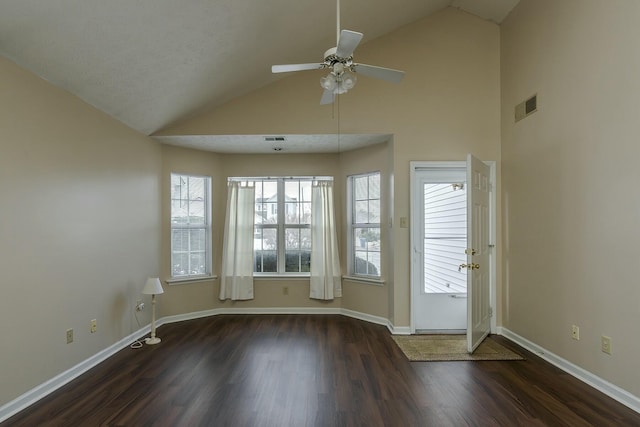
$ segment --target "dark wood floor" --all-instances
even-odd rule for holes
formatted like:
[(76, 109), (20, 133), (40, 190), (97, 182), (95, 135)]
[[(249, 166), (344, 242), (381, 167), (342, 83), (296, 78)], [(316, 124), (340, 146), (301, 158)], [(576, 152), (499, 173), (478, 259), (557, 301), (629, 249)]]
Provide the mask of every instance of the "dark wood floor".
[(493, 362), (408, 362), (384, 327), (341, 316), (317, 315), (225, 315), (165, 325), (157, 331), (163, 343), (138, 349), (125, 349), (61, 389), (5, 422), (2, 426), (465, 426), (640, 426), (640, 415), (591, 388), (501, 337), (491, 337), (525, 356), (525, 361)]

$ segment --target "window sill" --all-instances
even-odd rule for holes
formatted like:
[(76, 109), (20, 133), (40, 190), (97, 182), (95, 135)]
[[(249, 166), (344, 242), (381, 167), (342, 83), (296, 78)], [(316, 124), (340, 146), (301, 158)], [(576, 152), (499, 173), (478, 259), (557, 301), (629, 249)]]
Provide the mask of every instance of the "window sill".
[(260, 276), (255, 275), (254, 274), (253, 279), (258, 281), (265, 280), (299, 280), (310, 279), (310, 275), (309, 274), (303, 275), (280, 275), (274, 274), (276, 275), (258, 275)]
[(198, 276), (182, 278), (170, 278), (165, 280), (165, 283), (170, 286), (182, 285), (187, 284), (200, 282), (207, 281), (217, 280), (218, 277), (214, 275), (209, 275), (205, 276)]
[(346, 280), (378, 286), (383, 286), (385, 285), (385, 281), (381, 279), (377, 278), (373, 278), (361, 276), (344, 275), (346, 276), (342, 276), (342, 280)]

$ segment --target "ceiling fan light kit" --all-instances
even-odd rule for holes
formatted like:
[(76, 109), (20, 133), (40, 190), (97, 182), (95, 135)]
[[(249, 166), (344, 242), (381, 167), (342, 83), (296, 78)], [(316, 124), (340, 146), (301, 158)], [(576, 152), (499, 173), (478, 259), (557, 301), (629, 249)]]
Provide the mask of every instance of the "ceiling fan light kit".
[(323, 89), (330, 91), (334, 94), (343, 94), (354, 87), (357, 81), (356, 75), (347, 71), (343, 71), (339, 73), (331, 71), (327, 76), (320, 79), (320, 84)]
[(336, 47), (328, 49), (324, 55), (324, 62), (318, 63), (276, 65), (272, 66), (272, 73), (277, 73), (318, 69), (330, 69), (329, 75), (320, 78), (320, 85), (324, 90), (320, 104), (332, 104), (336, 95), (344, 94), (355, 86), (357, 80), (356, 73), (384, 80), (398, 84), (404, 77), (403, 71), (363, 64), (353, 63), (353, 52), (362, 39), (363, 33), (347, 30), (340, 31), (340, 4), (337, 0), (337, 28), (338, 38)]

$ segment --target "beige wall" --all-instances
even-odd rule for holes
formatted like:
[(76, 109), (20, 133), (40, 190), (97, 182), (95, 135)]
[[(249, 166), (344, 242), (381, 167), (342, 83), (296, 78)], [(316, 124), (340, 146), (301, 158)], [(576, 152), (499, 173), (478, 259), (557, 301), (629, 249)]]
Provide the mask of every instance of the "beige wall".
[[(162, 297), (161, 315), (173, 315), (219, 308), (232, 308), (236, 309), (301, 307), (310, 308), (339, 308), (341, 303), (340, 298), (330, 302), (317, 301), (309, 299), (309, 279), (278, 279), (256, 278), (254, 285), (254, 299), (249, 301), (220, 301), (218, 297), (219, 293), (219, 279), (222, 260), (222, 249), (226, 208), (227, 189), (226, 184), (228, 176), (333, 176), (336, 211), (342, 213), (343, 184), (339, 171), (339, 155), (333, 154), (294, 155), (289, 154), (241, 155), (217, 154), (169, 146), (163, 146), (163, 189), (162, 265), (163, 277), (168, 278), (170, 274), (170, 228), (169, 177), (172, 172), (204, 175), (212, 177), (212, 218), (213, 274), (219, 278), (201, 282), (177, 284), (165, 287), (165, 293)], [(289, 288), (288, 296), (282, 293), (285, 286)], [(338, 217), (337, 220), (340, 225), (342, 218)]]
[(394, 135), (388, 170), (394, 183), (389, 189), (394, 201), (388, 212), (394, 227), (389, 232), (393, 262), (389, 269), (388, 286), (389, 317), (396, 326), (408, 326), (410, 320), (409, 229), (398, 229), (397, 217), (409, 217), (409, 160), (463, 160), (469, 151), (482, 159), (500, 161), (500, 94), (499, 27), (453, 8), (450, 8), (358, 47), (356, 61), (406, 70), (405, 80), (399, 86), (362, 76), (352, 91), (339, 99), (339, 108), (318, 105), (321, 92), (318, 80), (323, 73), (313, 71), (297, 73), (200, 116), (167, 128), (160, 134), (292, 134), (335, 133), (338, 128), (338, 109), (340, 131), (344, 133), (389, 133)]
[[(556, 354), (636, 395), (640, 395), (640, 372), (636, 361), (640, 350), (637, 327), (640, 322), (640, 288), (636, 271), (640, 204), (635, 188), (640, 176), (636, 161), (640, 156), (638, 138), (640, 57), (638, 53), (640, 2), (624, 0), (522, 0), (502, 26), (502, 133), (505, 267), (504, 271), (505, 293), (503, 308), (504, 326)], [(534, 93), (538, 94), (539, 111), (517, 124), (513, 119), (513, 107)], [(613, 356), (600, 352), (600, 335), (613, 338)], [(571, 324), (580, 326), (580, 341), (571, 340)]]
[[(340, 157), (341, 172), (346, 193), (348, 176), (378, 171), (381, 175), (381, 263), (381, 280), (385, 283), (381, 285), (348, 279), (343, 280), (343, 289), (342, 308), (389, 319), (389, 290), (392, 286), (389, 282), (393, 277), (390, 260), (390, 254), (392, 250), (389, 222), (390, 214), (390, 180), (392, 164), (389, 160), (393, 153), (393, 141), (342, 153)], [(348, 273), (348, 252), (347, 241), (349, 232), (348, 225), (347, 210), (343, 208), (340, 214), (343, 220), (341, 255), (344, 276)], [(347, 206), (346, 196), (343, 201), (343, 205)]]
[[(139, 328), (133, 315), (133, 307), (148, 275), (159, 275), (160, 235), (159, 196), (160, 148), (155, 142), (129, 129), (71, 95), (52, 86), (0, 56), (0, 272), (0, 323), (2, 327), (0, 365), (0, 406), (111, 345)], [(67, 328), (74, 328), (75, 342), (66, 345)], [(98, 333), (89, 334), (90, 319), (97, 319)], [(149, 322), (148, 313), (142, 313), (139, 320), (143, 325)]]

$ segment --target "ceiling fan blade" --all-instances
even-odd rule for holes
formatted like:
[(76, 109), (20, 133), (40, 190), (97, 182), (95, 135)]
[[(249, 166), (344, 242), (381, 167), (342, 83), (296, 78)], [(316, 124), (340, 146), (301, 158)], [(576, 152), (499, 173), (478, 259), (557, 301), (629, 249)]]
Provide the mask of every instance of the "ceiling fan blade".
[(324, 64), (320, 63), (307, 63), (305, 64), (297, 64), (275, 65), (272, 66), (272, 73), (277, 73), (297, 71), (311, 70), (323, 68)]
[(380, 67), (364, 64), (354, 64), (354, 68), (355, 72), (363, 75), (380, 79), (395, 83), (399, 83), (403, 78), (405, 73), (403, 71)]
[(324, 91), (321, 98), (320, 104), (323, 105), (332, 104), (334, 101), (335, 96), (332, 90), (325, 90)]
[(336, 56), (342, 58), (348, 58), (352, 56), (355, 49), (361, 41), (363, 34), (361, 33), (348, 30), (342, 30), (340, 34), (336, 51)]

